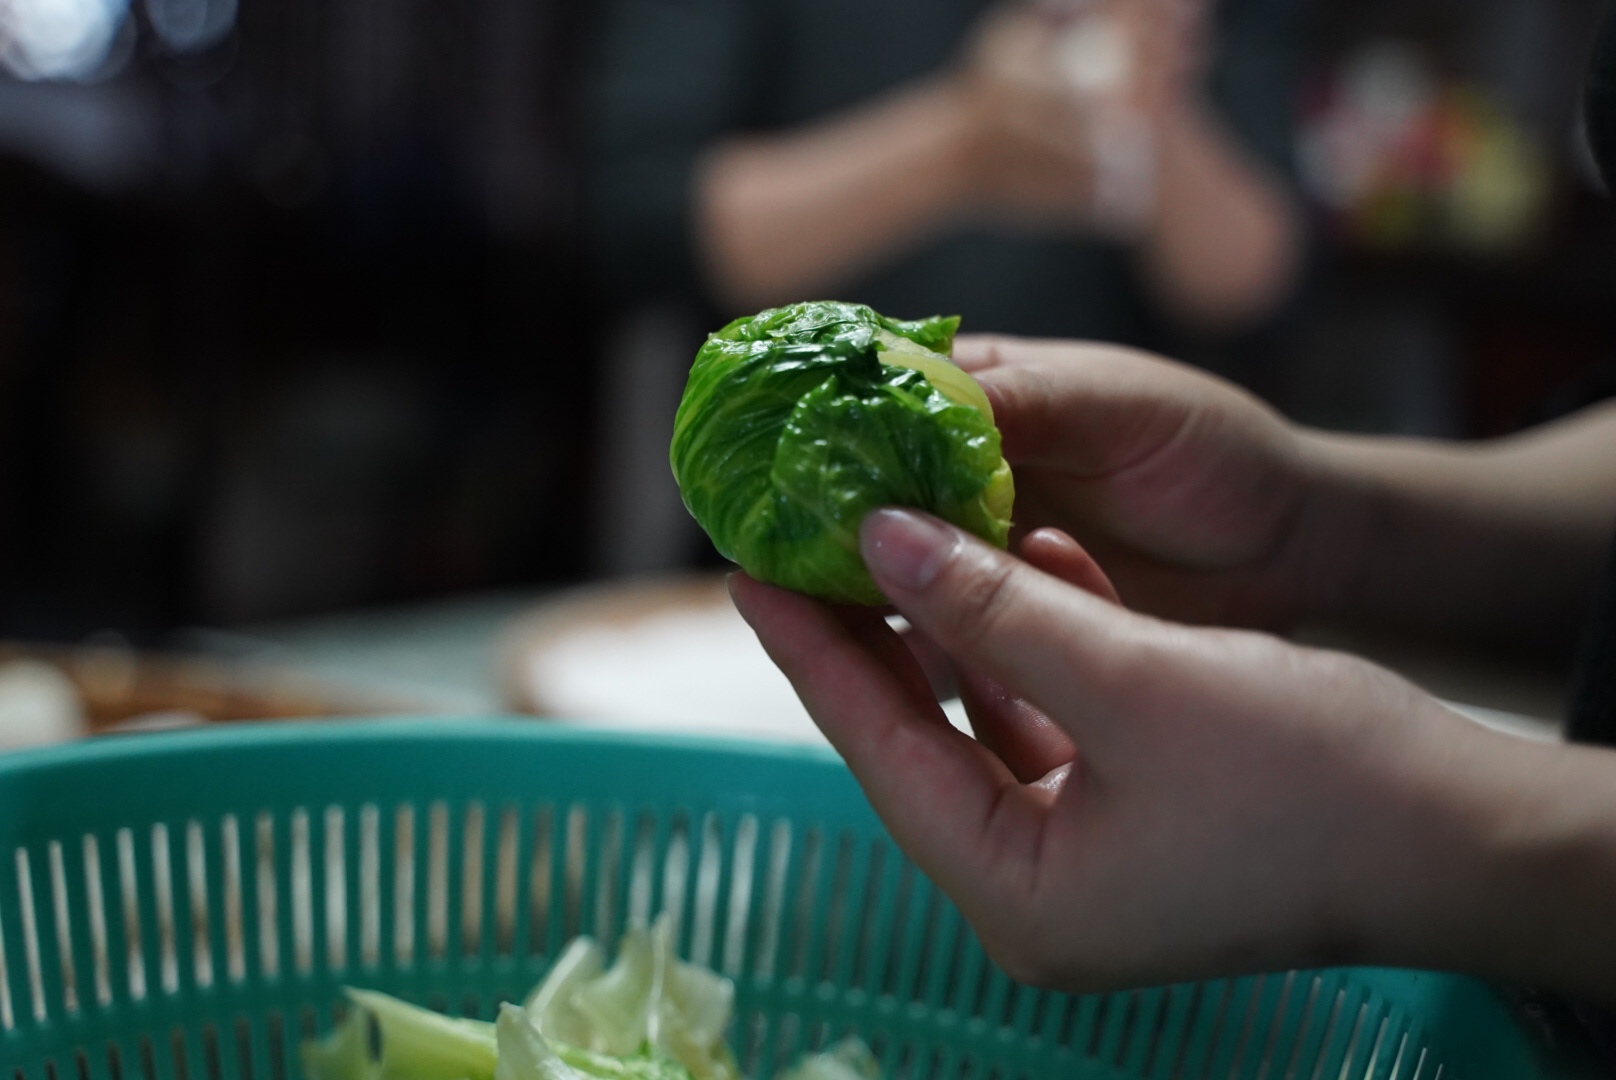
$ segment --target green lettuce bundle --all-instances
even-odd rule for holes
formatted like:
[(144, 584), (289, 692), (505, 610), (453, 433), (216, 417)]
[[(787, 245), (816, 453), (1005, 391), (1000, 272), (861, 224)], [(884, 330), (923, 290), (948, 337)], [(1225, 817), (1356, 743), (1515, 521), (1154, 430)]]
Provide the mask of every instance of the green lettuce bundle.
[(873, 605), (885, 602), (858, 554), (858, 525), (869, 512), (886, 505), (910, 506), (937, 515), (1002, 548), (1007, 544), (1014, 486), (987, 398), (975, 381), (948, 360), (958, 317), (903, 321), (887, 318), (862, 305), (809, 301), (734, 321), (710, 336), (697, 355), (677, 415), (669, 458), (686, 506), (723, 554), (756, 578), (837, 602)]

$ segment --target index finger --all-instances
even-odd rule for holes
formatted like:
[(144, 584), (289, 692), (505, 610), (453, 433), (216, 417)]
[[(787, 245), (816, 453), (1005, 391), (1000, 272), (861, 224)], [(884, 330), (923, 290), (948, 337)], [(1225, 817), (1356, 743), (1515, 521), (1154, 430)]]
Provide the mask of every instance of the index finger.
[(875, 580), (914, 627), (931, 637), (946, 652), (1023, 696), (1062, 726), (1084, 752), (1103, 750), (1114, 738), (1112, 720), (1125, 716), (1138, 695), (1156, 633), (1155, 622), (1051, 576), (938, 519), (910, 510), (884, 509), (868, 515), (861, 527), (861, 551)]
[(1044, 807), (989, 750), (951, 726), (930, 697), (893, 675), (890, 656), (879, 656), (866, 631), (888, 628), (856, 625), (859, 612), (841, 618), (830, 607), (738, 574), (731, 579), (731, 596), (770, 656), (790, 680), (806, 708), (854, 773), (870, 802), (901, 846), (969, 914), (1010, 896), (1026, 896), (1025, 882), (1006, 878), (1031, 871)]

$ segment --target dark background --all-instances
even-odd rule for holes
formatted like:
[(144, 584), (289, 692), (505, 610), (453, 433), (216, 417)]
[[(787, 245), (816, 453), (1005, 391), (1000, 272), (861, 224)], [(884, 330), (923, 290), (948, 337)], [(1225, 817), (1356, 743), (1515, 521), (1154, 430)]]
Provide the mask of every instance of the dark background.
[[(601, 462), (611, 457), (614, 357), (635, 314), (609, 308), (576, 225), (584, 189), (576, 122), (590, 6), (580, 0), (276, 0), (135, 0), (95, 64), (53, 79), (0, 33), (0, 242), (0, 637), (71, 641), (111, 629), (137, 643), (164, 643), (185, 626), (232, 624), (487, 588), (562, 583), (621, 568), (601, 558)], [(1539, 194), (1503, 238), (1458, 240), (1440, 200), (1415, 191), (1346, 209), (1313, 191), (1314, 255), (1297, 298), (1256, 347), (1263, 361), (1231, 365), (1293, 416), (1342, 428), (1470, 437), (1504, 433), (1602, 392), (1616, 335), (1616, 217), (1578, 156), (1576, 97), (1598, 4), (1590, 0), (1328, 0), (1310, 12), (1308, 78), (1297, 94), (1299, 131), (1317, 129), (1340, 73), (1376, 43), (1396, 42), (1432, 78), (1486, 100), (1540, 168)]]

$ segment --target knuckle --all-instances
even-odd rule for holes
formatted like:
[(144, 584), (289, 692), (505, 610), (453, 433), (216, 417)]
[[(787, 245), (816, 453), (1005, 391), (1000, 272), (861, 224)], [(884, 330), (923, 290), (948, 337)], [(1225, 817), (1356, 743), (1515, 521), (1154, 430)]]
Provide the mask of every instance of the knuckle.
[(994, 557), (979, 549), (967, 549), (968, 553), (956, 563), (957, 581), (955, 610), (958, 631), (973, 639), (986, 638), (1000, 631), (1008, 615), (1012, 612), (1016, 600), (1015, 567), (1007, 557)]
[(1107, 698), (1128, 697), (1142, 702), (1174, 667), (1173, 646), (1152, 624), (1140, 625), (1134, 620), (1119, 621), (1107, 626), (1103, 647), (1095, 647), (1093, 642), (1086, 651), (1085, 676), (1092, 692)]

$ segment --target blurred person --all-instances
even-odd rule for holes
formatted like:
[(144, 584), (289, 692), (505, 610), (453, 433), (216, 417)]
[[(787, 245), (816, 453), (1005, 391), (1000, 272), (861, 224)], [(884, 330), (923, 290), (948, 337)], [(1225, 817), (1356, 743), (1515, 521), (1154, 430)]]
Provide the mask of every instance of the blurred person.
[(1297, 264), (1301, 229), (1283, 177), (1290, 167), (1292, 12), (1287, 0), (1227, 0), (1204, 11), (1196, 0), (1126, 0), (989, 4), (972, 0), (611, 0), (604, 15), (591, 129), (593, 229), (609, 275), (621, 294), (636, 300), (694, 287), (725, 311), (738, 312), (815, 296), (854, 299), (900, 315), (959, 311), (975, 329), (1139, 342), (1148, 338), (1160, 312), (1179, 325), (1227, 331), (1260, 320), (1284, 298)]
[[(1021, 979), (1077, 991), (1324, 964), (1377, 964), (1451, 969), (1536, 984), (1609, 1008), (1616, 1003), (1616, 584), (1616, 401), (1508, 438), (1464, 444), (1332, 434), (1298, 427), (1221, 380), (1136, 351), (1089, 344), (962, 338), (956, 353), (990, 397), (1018, 483), (1019, 560), (914, 510), (880, 509), (863, 522), (860, 548), (876, 581), (911, 625), (951, 661), (977, 739), (956, 732), (941, 713), (921, 665), (876, 611), (836, 608), (736, 575), (734, 599), (908, 854), (951, 895), (997, 959)], [(1281, 627), (1311, 613), (1377, 624), (1419, 624), (1456, 635), (1573, 640), (1586, 620), (1569, 743), (1528, 741), (1472, 724), (1420, 689), (1372, 663), (1240, 627)], [(1609, 25), (1590, 90), (1590, 130), (1608, 179), (1616, 180), (1616, 25)], [(1616, 1028), (1596, 1008), (1578, 1007), (1616, 1064)]]

